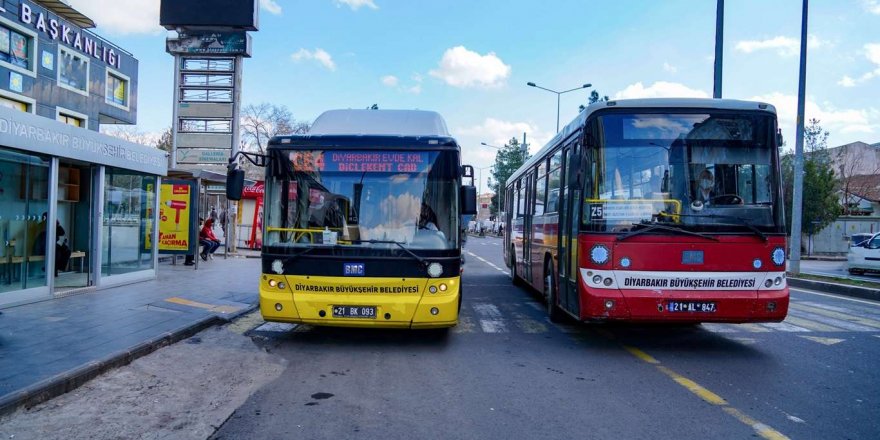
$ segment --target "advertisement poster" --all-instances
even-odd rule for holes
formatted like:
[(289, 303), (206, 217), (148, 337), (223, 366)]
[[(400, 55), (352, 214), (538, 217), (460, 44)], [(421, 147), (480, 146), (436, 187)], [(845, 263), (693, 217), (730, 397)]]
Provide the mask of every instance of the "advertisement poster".
[(8, 30), (4, 29), (0, 29), (0, 52), (8, 54), (10, 53), (10, 35)]
[(194, 236), (195, 196), (194, 182), (188, 181), (177, 181), (170, 180), (162, 182), (160, 189), (159, 236), (159, 252), (166, 254), (185, 254), (194, 252), (198, 241), (197, 236)]
[(250, 56), (251, 50), (251, 45), (250, 36), (241, 30), (237, 32), (212, 32), (192, 34), (191, 35), (183, 34), (179, 35), (178, 38), (170, 38), (166, 40), (166, 50), (171, 53), (193, 55), (215, 54), (222, 55), (239, 55)]

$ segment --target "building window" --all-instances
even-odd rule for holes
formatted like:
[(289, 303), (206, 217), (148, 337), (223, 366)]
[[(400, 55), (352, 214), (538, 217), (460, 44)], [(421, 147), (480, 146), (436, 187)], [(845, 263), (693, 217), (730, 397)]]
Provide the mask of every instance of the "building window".
[(0, 18), (0, 63), (16, 71), (32, 76), (36, 75), (35, 69), (36, 63), (34, 54), (36, 53), (36, 35), (28, 30), (4, 19)]
[(215, 119), (181, 119), (179, 128), (181, 132), (200, 133), (232, 133), (231, 120)]
[(66, 109), (57, 106), (56, 111), (56, 120), (72, 126), (83, 128), (87, 128), (88, 119), (87, 115)]
[(230, 58), (185, 58), (183, 61), (181, 70), (188, 71), (204, 71), (227, 72), (232, 72), (234, 69), (234, 60)]
[(130, 81), (128, 77), (110, 69), (107, 69), (106, 81), (105, 100), (106, 103), (128, 110), (129, 106), (129, 85)]
[(191, 89), (182, 89), (182, 93), (181, 100), (187, 102), (232, 102), (232, 90)]
[(4, 107), (29, 113), (33, 113), (34, 105), (34, 101), (25, 99), (16, 99), (18, 98), (4, 96), (0, 93), (0, 107)]
[(58, 59), (58, 83), (61, 87), (86, 95), (88, 94), (89, 62), (86, 57), (70, 52), (60, 47)]

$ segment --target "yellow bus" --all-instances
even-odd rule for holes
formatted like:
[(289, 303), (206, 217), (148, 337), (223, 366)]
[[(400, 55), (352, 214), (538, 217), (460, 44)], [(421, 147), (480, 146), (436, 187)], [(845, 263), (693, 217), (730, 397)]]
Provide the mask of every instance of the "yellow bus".
[[(320, 115), (307, 134), (272, 137), (265, 156), (243, 155), (266, 167), (262, 253), (262, 272), (259, 290), (261, 314), (265, 320), (327, 326), (406, 328), (448, 328), (457, 325), (461, 302), (462, 242), (461, 216), (476, 213), (476, 198), (472, 167), (460, 165), (460, 146), (448, 132), (443, 118), (435, 112), (407, 110), (331, 110)], [(227, 190), (232, 201), (241, 191), (242, 172), (231, 167)]]

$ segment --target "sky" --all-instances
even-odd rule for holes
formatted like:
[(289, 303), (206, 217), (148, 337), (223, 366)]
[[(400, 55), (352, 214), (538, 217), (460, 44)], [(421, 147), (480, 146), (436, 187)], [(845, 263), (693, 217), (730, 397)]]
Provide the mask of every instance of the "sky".
[[(560, 124), (570, 122), (593, 89), (614, 99), (645, 97), (712, 97), (716, 7), (713, 0), (550, 0), (541, 2), (513, 0), (458, 0), (436, 1), (388, 0), (261, 0), (259, 31), (253, 33), (253, 57), (244, 61), (243, 105), (265, 103), (287, 106), (297, 120), (312, 121), (325, 110), (343, 108), (424, 109), (439, 111), (462, 147), (463, 162), (476, 167), (481, 191), (487, 191), (486, 181), (497, 151), (480, 143), (500, 146), (513, 137), (526, 137), (533, 153), (556, 133), (556, 94), (526, 86), (528, 81), (553, 90), (568, 90), (589, 82), (593, 87), (561, 95)], [(811, 1), (809, 14), (806, 119), (817, 118), (829, 133), (829, 147), (856, 141), (880, 143), (880, 0)], [(787, 146), (794, 146), (802, 0), (738, 0), (725, 2), (723, 97), (764, 101), (776, 106)], [(98, 23), (95, 32), (134, 54), (139, 61), (137, 131), (159, 132), (172, 124), (173, 58), (164, 51), (166, 31), (158, 25), (159, 0), (69, 0), (72, 5)]]

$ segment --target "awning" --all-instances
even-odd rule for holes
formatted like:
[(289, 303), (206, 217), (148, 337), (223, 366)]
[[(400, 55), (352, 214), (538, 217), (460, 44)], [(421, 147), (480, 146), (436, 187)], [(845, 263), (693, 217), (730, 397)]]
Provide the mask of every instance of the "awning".
[(91, 19), (73, 8), (71, 6), (60, 0), (34, 0), (38, 3), (67, 20), (85, 29), (97, 27), (96, 26), (95, 22)]

